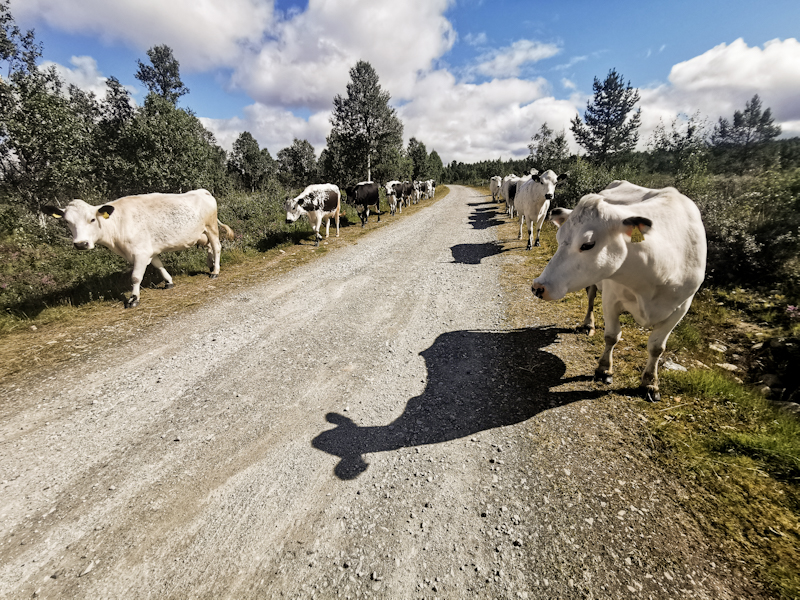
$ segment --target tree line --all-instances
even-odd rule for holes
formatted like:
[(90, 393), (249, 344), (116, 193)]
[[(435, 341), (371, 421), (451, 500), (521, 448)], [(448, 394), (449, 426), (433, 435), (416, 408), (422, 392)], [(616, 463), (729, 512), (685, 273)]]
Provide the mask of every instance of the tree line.
[(191, 109), (178, 106), (178, 101), (189, 92), (180, 75), (180, 64), (169, 47), (161, 44), (147, 51), (148, 62), (137, 61), (136, 77), (148, 90), (142, 105), (136, 107), (129, 90), (114, 76), (107, 78), (105, 95), (100, 98), (75, 86), (65, 84), (54, 67), (43, 69), (38, 66), (43, 51), (32, 30), (21, 32), (9, 10), (9, 0), (0, 1), (0, 145), (0, 194), (3, 200), (35, 213), (43, 203), (62, 202), (78, 197), (91, 201), (147, 192), (180, 192), (203, 187), (218, 195), (240, 190), (252, 193), (281, 186), (288, 192), (312, 183), (329, 182), (342, 186), (371, 178), (378, 180), (440, 177), (443, 165), (435, 151), (428, 153), (423, 142), (412, 137), (407, 147), (403, 146), (403, 125), (389, 104), (390, 95), (381, 89), (377, 74), (370, 64), (360, 60), (351, 71), (346, 94), (333, 98), (332, 129), (319, 159), (309, 141), (297, 139), (273, 156), (247, 131), (241, 133), (229, 153), (222, 149)]

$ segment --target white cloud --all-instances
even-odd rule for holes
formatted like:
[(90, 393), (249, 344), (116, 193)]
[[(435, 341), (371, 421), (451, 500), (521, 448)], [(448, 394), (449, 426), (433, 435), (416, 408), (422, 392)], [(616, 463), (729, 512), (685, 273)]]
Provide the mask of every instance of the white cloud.
[(475, 71), (480, 74), (491, 77), (518, 77), (523, 66), (529, 63), (536, 62), (554, 56), (560, 52), (560, 48), (555, 45), (523, 39), (515, 42), (510, 46), (488, 52), (479, 58), (479, 64), (475, 67)]
[(464, 40), (468, 45), (473, 46), (483, 46), (487, 44), (488, 40), (487, 36), (485, 32), (481, 32), (477, 34), (468, 33), (464, 36)]
[(121, 42), (143, 51), (158, 44), (169, 44), (183, 69), (200, 70), (218, 66), (235, 64), (243, 46), (259, 43), (263, 34), (269, 27), (273, 18), (273, 3), (268, 0), (208, 0), (201, 2), (193, 0), (113, 0), (11, 0), (11, 11), (19, 22), (43, 21), (55, 29), (68, 32), (95, 35), (108, 44)]
[[(268, 105), (303, 106), (316, 110), (329, 108), (335, 95), (344, 93), (349, 79), (349, 71), (358, 60), (366, 60), (376, 69), (382, 86), (396, 98), (409, 98), (419, 74), (431, 70), (434, 61), (451, 48), (456, 36), (451, 24), (443, 15), (451, 0), (411, 0), (390, 3), (359, 0), (310, 0), (307, 10), (277, 24), (273, 32), (273, 38), (265, 43), (258, 52), (244, 57), (233, 78), (233, 82), (257, 101)], [(414, 24), (407, 30), (403, 30), (402, 23)]]
[(87, 56), (72, 56), (70, 62), (74, 68), (70, 68), (51, 61), (45, 61), (40, 66), (41, 69), (48, 69), (54, 67), (65, 83), (74, 85), (79, 88), (85, 91), (94, 93), (97, 98), (101, 99), (105, 97), (107, 89), (106, 83), (107, 78), (100, 73), (98, 69), (97, 62), (94, 58)]
[(289, 111), (260, 104), (255, 104), (244, 108), (244, 118), (219, 119), (199, 118), (204, 126), (214, 134), (218, 144), (227, 150), (231, 149), (234, 142), (242, 132), (247, 131), (251, 133), (262, 148), (266, 147), (274, 159), (280, 150), (291, 145), (294, 138), (310, 141), (318, 157), (326, 142), (326, 137), (330, 131), (329, 111), (318, 112), (306, 119), (296, 116)]
[(667, 125), (679, 114), (693, 114), (698, 111), (713, 124), (721, 117), (732, 118), (734, 111), (744, 109), (746, 102), (756, 94), (761, 98), (763, 108), (770, 108), (777, 124), (781, 124), (784, 136), (797, 135), (800, 119), (800, 105), (797, 101), (797, 91), (800, 87), (800, 42), (792, 38), (785, 40), (772, 40), (761, 47), (750, 47), (740, 38), (729, 44), (721, 44), (698, 56), (672, 67), (668, 84), (641, 89), (642, 125), (640, 132), (640, 146), (647, 140), (660, 119)]
[(435, 149), (446, 164), (453, 160), (472, 162), (500, 157), (525, 156), (529, 151), (527, 147), (531, 137), (545, 120), (558, 131), (576, 112), (572, 101), (557, 100), (548, 94), (548, 83), (542, 79), (531, 81), (516, 79), (496, 79), (482, 84), (458, 83), (451, 73), (441, 70), (432, 73), (418, 83), (414, 99), (397, 111), (404, 124), (406, 138), (415, 137), (424, 143), (429, 152)]

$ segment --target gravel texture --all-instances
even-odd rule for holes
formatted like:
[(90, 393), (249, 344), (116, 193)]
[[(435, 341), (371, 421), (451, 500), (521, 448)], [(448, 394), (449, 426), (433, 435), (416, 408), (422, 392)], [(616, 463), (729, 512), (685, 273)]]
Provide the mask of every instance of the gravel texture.
[(743, 598), (757, 595), (680, 508), (676, 500), (688, 492), (656, 467), (635, 401), (612, 401), (586, 377), (597, 360), (574, 342), (576, 334), (559, 324), (558, 305), (542, 303), (541, 318), (524, 330), (507, 328), (499, 274), (508, 256), (498, 249), (494, 224), (505, 218), (486, 197), (455, 185), (443, 200), (345, 247), (336, 247), (318, 260), (179, 316), (164, 326), (145, 328), (133, 342), (78, 357), (58, 369), (0, 384), (0, 598), (84, 598)]

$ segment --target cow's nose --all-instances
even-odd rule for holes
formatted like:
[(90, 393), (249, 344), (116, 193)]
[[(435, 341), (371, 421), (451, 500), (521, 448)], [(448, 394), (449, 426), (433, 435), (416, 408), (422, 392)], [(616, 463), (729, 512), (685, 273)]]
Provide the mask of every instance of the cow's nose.
[(538, 298), (543, 299), (545, 291), (545, 287), (537, 285), (533, 285), (531, 289), (534, 295)]
[(74, 247), (79, 250), (85, 250), (89, 248), (89, 244), (86, 240), (81, 242), (74, 242)]
[(553, 194), (545, 194), (545, 198), (548, 200), (552, 200), (553, 198)]

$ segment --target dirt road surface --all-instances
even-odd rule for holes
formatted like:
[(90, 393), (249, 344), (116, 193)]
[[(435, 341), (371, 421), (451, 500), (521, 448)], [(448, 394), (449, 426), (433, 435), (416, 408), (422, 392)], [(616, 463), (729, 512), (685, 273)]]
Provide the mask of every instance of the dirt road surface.
[(490, 199), (455, 185), (444, 199), (344, 247), (335, 247), (320, 259), (175, 318), (166, 326), (148, 327), (132, 342), (85, 354), (32, 380), (14, 379), (0, 384), (0, 598), (25, 598), (742, 598), (753, 592), (675, 503), (685, 489), (654, 466), (634, 399), (622, 404), (609, 402), (602, 389), (586, 379), (596, 359), (574, 344), (576, 334), (559, 322), (558, 305), (542, 304), (541, 318), (522, 331), (504, 326), (505, 297), (499, 282), (499, 270), (510, 255), (499, 250), (494, 224), (504, 218)]

